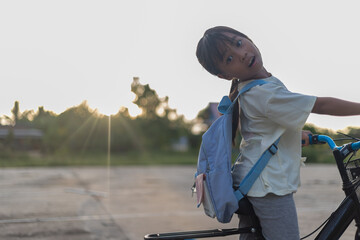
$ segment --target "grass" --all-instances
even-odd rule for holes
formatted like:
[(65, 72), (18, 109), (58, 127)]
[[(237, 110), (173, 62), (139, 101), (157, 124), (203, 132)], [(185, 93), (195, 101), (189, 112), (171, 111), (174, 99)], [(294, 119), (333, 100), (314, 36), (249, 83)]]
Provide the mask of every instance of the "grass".
[(89, 153), (90, 152), (82, 153), (62, 153), (47, 155), (19, 153), (4, 154), (0, 155), (0, 167), (40, 167), (63, 166), (106, 166), (109, 160), (112, 166), (131, 165), (196, 165), (198, 152), (193, 151), (188, 152), (138, 152), (116, 153), (112, 153), (108, 160), (108, 154), (99, 152)]
[(332, 152), (327, 144), (325, 145), (316, 145), (304, 147), (302, 150), (302, 156), (306, 157), (307, 158), (306, 162), (309, 163), (334, 163), (335, 165), (335, 160), (333, 156)]
[[(40, 167), (63, 166), (106, 166), (108, 162), (108, 156), (106, 152), (88, 152), (76, 153), (62, 152), (55, 154), (51, 154), (47, 155), (43, 154), (30, 154), (32, 153), (3, 151), (4, 152), (0, 152), (0, 167)], [(155, 151), (144, 151), (138, 152), (134, 151), (121, 153), (111, 153), (110, 160), (111, 166), (134, 165), (197, 165), (198, 151), (194, 150), (187, 152)], [(303, 148), (303, 156), (307, 157), (307, 163), (335, 163), (332, 153), (327, 145), (315, 145)], [(235, 159), (237, 155), (237, 151), (233, 157)]]

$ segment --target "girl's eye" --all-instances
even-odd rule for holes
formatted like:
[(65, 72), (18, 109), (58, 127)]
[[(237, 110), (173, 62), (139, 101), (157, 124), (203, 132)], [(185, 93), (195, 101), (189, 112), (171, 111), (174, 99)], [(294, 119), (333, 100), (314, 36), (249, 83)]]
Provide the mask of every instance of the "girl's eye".
[(231, 56), (230, 56), (226, 59), (226, 63), (230, 63), (232, 61), (233, 57)]
[(242, 41), (240, 40), (239, 39), (236, 43), (236, 46), (239, 47), (242, 45)]

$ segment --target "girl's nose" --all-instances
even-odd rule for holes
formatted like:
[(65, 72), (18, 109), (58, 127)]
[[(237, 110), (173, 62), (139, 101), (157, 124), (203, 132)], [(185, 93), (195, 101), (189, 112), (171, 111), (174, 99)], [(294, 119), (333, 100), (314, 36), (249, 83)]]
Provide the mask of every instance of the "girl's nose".
[(240, 58), (241, 62), (244, 62), (247, 57), (247, 53), (246, 52), (242, 54), (241, 53)]
[(238, 53), (238, 57), (240, 61), (240, 62), (244, 62), (247, 56), (247, 53), (245, 52), (240, 52)]

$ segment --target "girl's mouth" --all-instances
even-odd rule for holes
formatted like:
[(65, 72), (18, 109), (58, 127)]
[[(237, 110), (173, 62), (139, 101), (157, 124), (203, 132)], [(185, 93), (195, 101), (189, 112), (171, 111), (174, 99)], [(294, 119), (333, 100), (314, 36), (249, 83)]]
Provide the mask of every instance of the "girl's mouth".
[(248, 67), (252, 67), (254, 65), (255, 61), (255, 57), (254, 55), (251, 59), (249, 64)]

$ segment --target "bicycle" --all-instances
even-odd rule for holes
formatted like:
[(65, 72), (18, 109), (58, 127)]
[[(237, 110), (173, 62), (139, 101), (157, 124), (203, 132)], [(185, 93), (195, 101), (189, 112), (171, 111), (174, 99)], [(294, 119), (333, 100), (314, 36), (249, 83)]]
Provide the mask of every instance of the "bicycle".
[[(342, 188), (346, 196), (337, 209), (314, 231), (301, 239), (304, 239), (320, 230), (320, 231), (314, 240), (332, 240), (339, 239), (354, 219), (357, 228), (354, 240), (360, 240), (360, 188), (358, 188), (360, 184), (360, 158), (355, 158), (355, 154), (360, 148), (360, 139), (351, 137), (351, 139), (356, 140), (356, 142), (350, 142), (340, 146), (336, 146), (335, 141), (327, 135), (309, 135), (310, 144), (316, 144), (323, 143), (328, 144), (333, 153), (342, 182)], [(255, 221), (253, 225), (245, 228), (217, 229), (194, 231), (149, 234), (144, 237), (145, 240), (181, 240), (199, 238), (205, 238), (218, 237), (246, 233), (261, 233), (261, 228), (256, 219), (253, 212), (249, 212), (254, 216)]]

